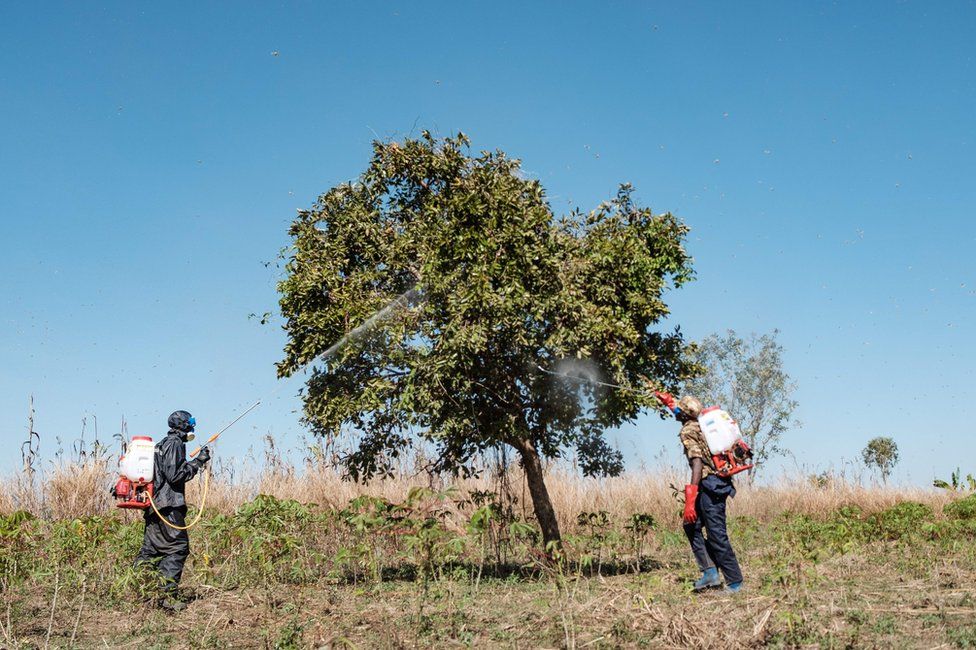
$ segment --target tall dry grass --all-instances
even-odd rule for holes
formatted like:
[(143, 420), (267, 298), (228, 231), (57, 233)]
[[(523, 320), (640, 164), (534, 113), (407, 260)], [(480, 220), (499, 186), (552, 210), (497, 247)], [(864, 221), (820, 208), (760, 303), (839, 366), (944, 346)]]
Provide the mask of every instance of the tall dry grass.
[[(229, 513), (242, 503), (261, 493), (326, 507), (342, 508), (353, 498), (365, 494), (401, 502), (411, 487), (420, 485), (441, 489), (453, 484), (463, 495), (482, 490), (506, 495), (516, 511), (531, 519), (532, 509), (523, 475), (516, 466), (502, 473), (486, 469), (481, 478), (464, 480), (431, 476), (411, 469), (423, 463), (403, 464), (398, 478), (373, 481), (364, 485), (347, 481), (322, 458), (309, 459), (297, 465), (287, 461), (270, 445), (263, 463), (214, 462), (204, 509), (213, 512)], [(116, 477), (116, 461), (106, 450), (79, 458), (61, 459), (31, 473), (24, 472), (0, 478), (0, 515), (24, 509), (38, 516), (54, 519), (113, 514), (136, 518), (139, 513), (126, 513), (115, 509), (108, 491)], [(547, 471), (547, 485), (563, 531), (573, 531), (578, 513), (604, 511), (619, 522), (636, 513), (649, 513), (660, 521), (677, 520), (680, 505), (675, 489), (684, 485), (686, 472), (663, 466), (655, 470), (644, 469), (614, 478), (600, 479), (584, 478), (568, 464), (552, 464)], [(773, 484), (751, 485), (745, 480), (738, 481), (738, 495), (730, 503), (730, 514), (767, 521), (787, 511), (822, 517), (846, 505), (857, 505), (868, 512), (879, 511), (905, 500), (925, 503), (938, 512), (954, 497), (951, 493), (934, 489), (871, 486), (840, 476), (813, 481), (801, 476), (781, 478)], [(188, 485), (187, 497), (190, 504), (200, 504), (204, 481), (196, 479)]]

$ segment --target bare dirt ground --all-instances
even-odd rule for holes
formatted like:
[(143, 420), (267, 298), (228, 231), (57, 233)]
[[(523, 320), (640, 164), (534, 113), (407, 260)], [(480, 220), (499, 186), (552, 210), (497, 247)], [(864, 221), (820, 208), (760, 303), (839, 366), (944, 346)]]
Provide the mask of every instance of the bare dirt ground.
[(401, 648), (410, 647), (526, 647), (579, 648), (636, 647), (673, 648), (802, 647), (845, 648), (927, 648), (976, 647), (976, 566), (972, 545), (961, 543), (956, 551), (878, 542), (820, 562), (778, 563), (768, 547), (752, 547), (740, 553), (749, 583), (745, 592), (734, 596), (715, 591), (696, 596), (689, 591), (695, 571), (679, 546), (666, 547), (645, 572), (616, 575), (548, 575), (493, 577), (446, 576), (432, 581), (394, 580), (362, 585), (323, 584), (225, 590), (203, 584), (193, 587), (193, 599), (184, 613), (168, 614), (137, 601), (130, 608), (104, 607), (78, 593), (62, 593), (54, 610), (48, 597), (32, 601), (26, 620), (12, 621), (8, 647), (218, 648), (319, 647)]

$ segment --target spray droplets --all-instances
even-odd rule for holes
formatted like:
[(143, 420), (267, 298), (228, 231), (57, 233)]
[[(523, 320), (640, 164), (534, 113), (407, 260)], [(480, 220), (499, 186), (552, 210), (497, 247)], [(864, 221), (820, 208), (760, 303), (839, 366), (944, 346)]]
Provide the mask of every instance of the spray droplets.
[(555, 372), (569, 380), (580, 380), (592, 383), (603, 383), (604, 379), (603, 375), (598, 366), (591, 361), (579, 359), (568, 358), (560, 361), (555, 365)]
[(349, 332), (319, 356), (320, 360), (328, 360), (347, 345), (359, 339), (378, 325), (386, 320), (400, 308), (409, 306), (418, 302), (420, 298), (420, 292), (416, 289), (411, 289), (398, 296), (383, 308), (376, 312), (360, 325)]

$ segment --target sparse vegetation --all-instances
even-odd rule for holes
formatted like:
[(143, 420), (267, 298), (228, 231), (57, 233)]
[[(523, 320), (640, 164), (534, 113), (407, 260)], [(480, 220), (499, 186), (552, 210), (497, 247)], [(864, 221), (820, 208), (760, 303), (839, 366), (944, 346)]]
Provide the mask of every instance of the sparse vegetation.
[[(836, 477), (814, 491), (805, 478), (771, 487), (743, 485), (731, 505), (731, 527), (747, 577), (749, 594), (735, 598), (717, 594), (694, 598), (688, 590), (695, 573), (667, 484), (676, 477), (641, 473), (605, 480), (586, 479), (562, 466), (550, 466), (547, 479), (565, 539), (554, 564), (545, 561), (540, 530), (521, 494), (523, 477), (517, 470), (454, 482), (411, 487), (405, 478), (356, 486), (314, 461), (295, 468), (279, 457), (273, 467), (231, 484), (228, 475), (242, 476), (241, 468), (219, 468), (210, 490), (213, 507), (192, 534), (192, 553), (184, 584), (191, 605), (178, 619), (179, 626), (197, 630), (190, 638), (173, 634), (173, 620), (150, 605), (153, 577), (132, 568), (143, 528), (138, 514), (116, 511), (98, 494), (109, 482), (107, 461), (89, 455), (39, 475), (33, 492), (18, 491), (18, 481), (7, 481), (0, 492), (0, 640), (7, 647), (89, 647), (136, 642), (145, 647), (255, 647), (469, 645), (596, 647), (798, 647), (968, 646), (976, 605), (976, 496), (961, 498), (953, 492), (870, 488)], [(72, 492), (87, 500), (56, 504)]]

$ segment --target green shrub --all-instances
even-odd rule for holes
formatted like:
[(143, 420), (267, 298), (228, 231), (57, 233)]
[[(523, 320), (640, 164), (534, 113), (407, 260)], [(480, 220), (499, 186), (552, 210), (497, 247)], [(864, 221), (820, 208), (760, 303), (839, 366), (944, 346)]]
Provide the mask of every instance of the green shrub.
[(232, 516), (219, 514), (202, 522), (197, 549), (202, 550), (196, 570), (210, 579), (216, 568), (211, 563), (211, 558), (223, 558), (228, 561), (227, 584), (264, 584), (277, 581), (288, 583), (303, 582), (316, 576), (318, 562), (311, 543), (315, 538), (310, 534), (316, 519), (309, 506), (290, 499), (279, 499), (269, 495), (261, 494), (251, 501), (243, 503)]
[(870, 539), (871, 535), (871, 524), (859, 506), (854, 505), (842, 507), (834, 513), (828, 523), (825, 539), (827, 545), (843, 552), (849, 552), (856, 545)]
[(36, 519), (34, 515), (25, 510), (19, 510), (5, 516), (0, 514), (0, 537), (7, 538), (15, 537), (21, 534), (25, 527)]
[(962, 520), (976, 520), (976, 493), (967, 497), (946, 505), (944, 508), (944, 512), (948, 518)]
[(845, 553), (853, 551), (859, 545), (880, 539), (894, 541), (932, 532), (934, 513), (930, 507), (916, 502), (903, 502), (869, 517), (857, 505), (845, 506), (835, 511), (822, 520), (810, 516), (786, 512), (772, 528), (779, 538), (780, 546), (807, 559), (817, 561), (833, 553)]
[(931, 522), (934, 514), (929, 506), (915, 502), (907, 501), (895, 505), (873, 516), (870, 522), (872, 526), (874, 535), (879, 538), (891, 540), (896, 540), (915, 535), (922, 531), (924, 524)]
[(36, 518), (27, 511), (17, 511), (9, 515), (0, 517), (0, 574), (6, 582), (17, 582), (26, 577), (30, 569), (31, 560), (34, 555), (30, 551), (35, 541)]

